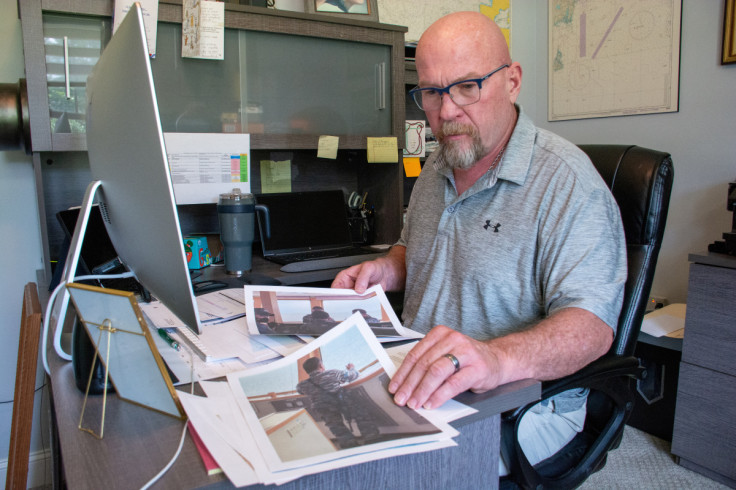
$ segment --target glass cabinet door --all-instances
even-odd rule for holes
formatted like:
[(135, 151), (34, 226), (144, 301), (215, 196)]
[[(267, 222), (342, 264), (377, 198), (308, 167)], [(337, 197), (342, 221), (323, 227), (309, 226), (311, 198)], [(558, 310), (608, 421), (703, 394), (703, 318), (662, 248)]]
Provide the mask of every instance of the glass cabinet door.
[(245, 77), (240, 81), (245, 103), (241, 110), (246, 127), (272, 134), (311, 134), (387, 136), (391, 134), (390, 50), (388, 46), (302, 36), (294, 36), (255, 31), (243, 33), (240, 45), (241, 66), (245, 67)]
[(55, 134), (66, 133), (84, 133), (86, 122), (86, 79), (99, 58), (110, 36), (110, 21), (105, 18), (44, 14), (43, 21), (43, 36), (49, 109), (49, 121), (51, 132)]
[(159, 23), (156, 59), (151, 62), (164, 131), (193, 132), (245, 132), (253, 134), (317, 135), (321, 134), (391, 136), (391, 97), (390, 46), (276, 33), (227, 29), (225, 35), (225, 61), (180, 58), (181, 42), (180, 25)]

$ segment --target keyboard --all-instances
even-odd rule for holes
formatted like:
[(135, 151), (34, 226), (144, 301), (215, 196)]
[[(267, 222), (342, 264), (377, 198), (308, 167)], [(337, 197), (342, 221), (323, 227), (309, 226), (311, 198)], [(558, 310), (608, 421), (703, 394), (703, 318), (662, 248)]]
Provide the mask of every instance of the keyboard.
[(366, 261), (373, 260), (386, 254), (383, 253), (367, 253), (363, 252), (356, 255), (341, 256), (297, 261), (284, 265), (280, 270), (284, 272), (303, 272), (336, 268), (346, 268), (360, 263)]
[(321, 250), (304, 251), (268, 256), (266, 258), (271, 261), (275, 262), (282, 265), (290, 264), (296, 262), (315, 260), (320, 259), (335, 258), (344, 256), (363, 255), (369, 252), (362, 248), (358, 247), (353, 247), (349, 248), (345, 248)]

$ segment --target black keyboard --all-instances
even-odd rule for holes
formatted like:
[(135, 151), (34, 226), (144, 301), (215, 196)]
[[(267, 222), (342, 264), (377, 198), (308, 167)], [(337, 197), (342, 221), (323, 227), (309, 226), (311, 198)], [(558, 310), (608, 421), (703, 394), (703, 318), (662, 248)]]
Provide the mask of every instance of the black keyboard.
[(327, 250), (309, 251), (283, 255), (266, 257), (267, 259), (280, 264), (285, 265), (298, 262), (318, 260), (323, 259), (347, 257), (351, 256), (362, 255), (369, 253), (364, 249), (357, 247), (356, 248), (333, 250)]
[(364, 250), (362, 253), (355, 255), (341, 256), (307, 260), (292, 262), (283, 266), (280, 270), (284, 272), (305, 272), (309, 271), (330, 269), (337, 268), (346, 268), (360, 263), (366, 261), (373, 260), (386, 254), (382, 253), (366, 253)]

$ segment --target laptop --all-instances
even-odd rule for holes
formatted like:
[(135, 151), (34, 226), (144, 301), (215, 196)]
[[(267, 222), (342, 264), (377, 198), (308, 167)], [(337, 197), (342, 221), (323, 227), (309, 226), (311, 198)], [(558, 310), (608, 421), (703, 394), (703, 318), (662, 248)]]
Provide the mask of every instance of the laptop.
[(327, 190), (283, 193), (259, 194), (255, 196), (256, 202), (269, 207), (270, 223), (270, 238), (265, 235), (262, 213), (257, 213), (264, 259), (283, 265), (281, 270), (285, 272), (298, 272), (346, 267), (383, 255), (371, 249), (353, 245), (343, 190)]

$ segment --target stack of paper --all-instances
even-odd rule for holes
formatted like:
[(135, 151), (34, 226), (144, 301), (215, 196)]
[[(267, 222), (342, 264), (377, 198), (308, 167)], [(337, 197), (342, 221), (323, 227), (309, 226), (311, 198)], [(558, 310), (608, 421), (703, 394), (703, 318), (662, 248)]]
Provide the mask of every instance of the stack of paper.
[[(361, 315), (356, 313), (312, 342), (286, 357), (262, 366), (229, 374), (226, 382), (204, 382), (202, 386), (207, 396), (203, 398), (181, 392), (180, 397), (191, 422), (217, 463), (235, 486), (283, 483), (305, 475), (396, 455), (426, 451), (455, 445), (452, 439), (458, 433), (446, 422), (453, 417), (468, 414), (468, 408), (454, 402), (447, 403), (443, 409), (428, 411), (396, 406), (387, 390), (388, 381), (395, 371), (394, 365)], [(310, 361), (306, 369), (302, 365), (311, 358), (317, 358), (321, 369), (314, 369), (315, 361)], [(325, 405), (325, 399), (334, 400), (332, 404)], [(333, 385), (325, 384), (325, 379), (331, 379)]]

